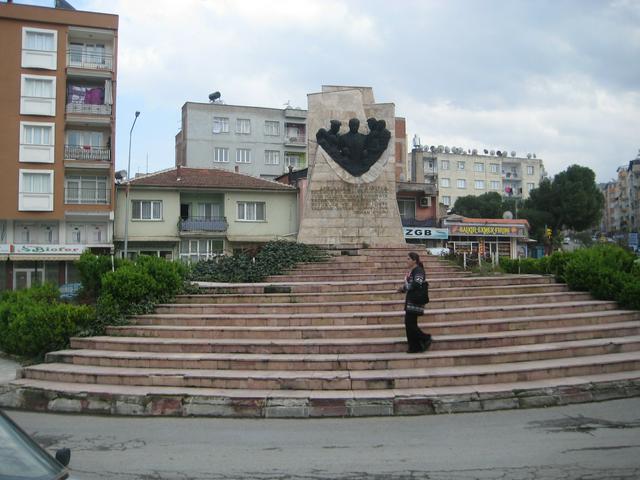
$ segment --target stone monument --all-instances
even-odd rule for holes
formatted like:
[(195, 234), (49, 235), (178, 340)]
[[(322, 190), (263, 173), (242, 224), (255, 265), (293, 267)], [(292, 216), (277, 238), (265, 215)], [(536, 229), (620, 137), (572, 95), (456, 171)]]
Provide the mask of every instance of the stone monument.
[(368, 245), (400, 245), (405, 243), (396, 197), (396, 189), (394, 168), (395, 158), (395, 144), (393, 132), (395, 121), (395, 106), (391, 104), (376, 104), (371, 87), (345, 87), (323, 86), (321, 93), (308, 94), (308, 107), (307, 128), (309, 133), (308, 152), (308, 184), (304, 202), (298, 240), (305, 243), (341, 248)]

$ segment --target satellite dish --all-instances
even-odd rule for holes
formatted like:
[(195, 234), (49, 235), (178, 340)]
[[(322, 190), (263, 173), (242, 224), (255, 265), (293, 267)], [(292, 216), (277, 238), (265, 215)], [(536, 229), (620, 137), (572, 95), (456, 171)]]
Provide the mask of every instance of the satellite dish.
[(444, 147), (444, 152), (446, 153), (450, 153), (450, 148), (447, 146)]
[(444, 151), (444, 147), (443, 145), (439, 145), (437, 148), (438, 153), (443, 153)]
[(508, 155), (507, 151), (508, 150), (504, 149), (502, 151), (502, 156), (505, 157)]
[(516, 151), (511, 151), (511, 157), (516, 157)]
[(499, 150), (495, 153), (497, 153), (497, 156), (502, 156), (502, 152)]
[(508, 219), (509, 220), (513, 219), (513, 213), (510, 211), (505, 211), (503, 214), (502, 218), (504, 219)]
[(531, 153), (527, 153), (527, 158), (529, 159), (533, 158), (532, 157)]
[(484, 153), (485, 155), (489, 154), (489, 151), (486, 149), (484, 149)]
[(221, 93), (218, 91), (214, 91), (216, 92), (211, 93), (208, 98), (209, 98), (210, 102), (212, 102), (212, 103), (219, 99), (221, 97)]
[(490, 154), (491, 156), (495, 155), (495, 151), (494, 150), (490, 150)]
[(437, 152), (436, 151), (436, 147), (432, 145), (430, 148), (430, 152), (433, 153)]
[(533, 153), (533, 158), (536, 159), (537, 158), (535, 153)]
[(117, 180), (121, 180), (127, 177), (127, 171), (125, 170), (120, 170), (115, 172), (115, 177)]
[(476, 149), (474, 149), (470, 152), (474, 155), (477, 155), (478, 154), (478, 150)]

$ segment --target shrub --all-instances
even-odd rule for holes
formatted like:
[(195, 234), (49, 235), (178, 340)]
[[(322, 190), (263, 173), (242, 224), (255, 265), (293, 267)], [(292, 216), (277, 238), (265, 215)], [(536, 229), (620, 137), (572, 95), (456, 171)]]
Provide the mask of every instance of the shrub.
[(150, 276), (156, 282), (152, 286), (156, 288), (152, 295), (154, 301), (160, 303), (168, 301), (177, 293), (181, 291), (184, 281), (184, 277), (187, 271), (180, 262), (171, 262), (161, 258), (152, 256), (140, 256), (135, 263), (140, 270)]
[(82, 287), (81, 296), (94, 302), (100, 294), (103, 275), (129, 262), (125, 260), (114, 258), (112, 264), (112, 257), (107, 255), (96, 255), (87, 250), (82, 254), (80, 258), (76, 263), (80, 276)]
[(48, 284), (21, 291), (4, 293), (0, 301), (0, 348), (7, 353), (28, 357), (42, 357), (46, 352), (63, 348), (67, 346), (70, 337), (79, 333), (90, 326), (96, 317), (94, 307), (73, 305), (57, 302), (59, 291), (52, 285)]
[(285, 241), (275, 241), (267, 243), (253, 258), (246, 254), (222, 257), (212, 260), (200, 262), (192, 268), (191, 275), (194, 280), (221, 282), (259, 282), (268, 276), (280, 274), (301, 262), (316, 262), (326, 260), (327, 254), (318, 247), (304, 244)]
[(102, 277), (102, 291), (97, 303), (99, 320), (118, 320), (128, 315), (146, 313), (152, 309), (159, 289), (158, 282), (151, 276), (134, 264), (123, 266), (113, 272), (109, 272)]
[(623, 286), (622, 290), (618, 294), (616, 299), (623, 307), (640, 310), (640, 276), (633, 275), (629, 275), (628, 281)]
[(573, 253), (560, 251), (557, 251), (548, 257), (547, 272), (554, 275), (557, 281), (561, 282), (565, 282), (565, 272), (566, 266), (570, 259), (573, 258)]

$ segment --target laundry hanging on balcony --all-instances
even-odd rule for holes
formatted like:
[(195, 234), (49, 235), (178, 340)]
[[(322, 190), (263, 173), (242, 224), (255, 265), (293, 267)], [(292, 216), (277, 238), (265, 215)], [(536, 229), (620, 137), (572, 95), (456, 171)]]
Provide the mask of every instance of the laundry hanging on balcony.
[(67, 89), (67, 103), (80, 104), (101, 105), (105, 104), (105, 88), (101, 87), (72, 85), (69, 85)]

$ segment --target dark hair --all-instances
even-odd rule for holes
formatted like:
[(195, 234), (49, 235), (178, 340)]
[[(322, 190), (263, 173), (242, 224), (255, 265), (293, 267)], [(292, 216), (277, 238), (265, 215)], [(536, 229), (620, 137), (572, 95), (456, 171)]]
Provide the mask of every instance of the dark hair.
[(420, 257), (417, 253), (413, 252), (409, 252), (408, 255), (409, 258), (416, 262), (419, 267), (424, 268), (424, 266), (422, 262), (420, 261)]

